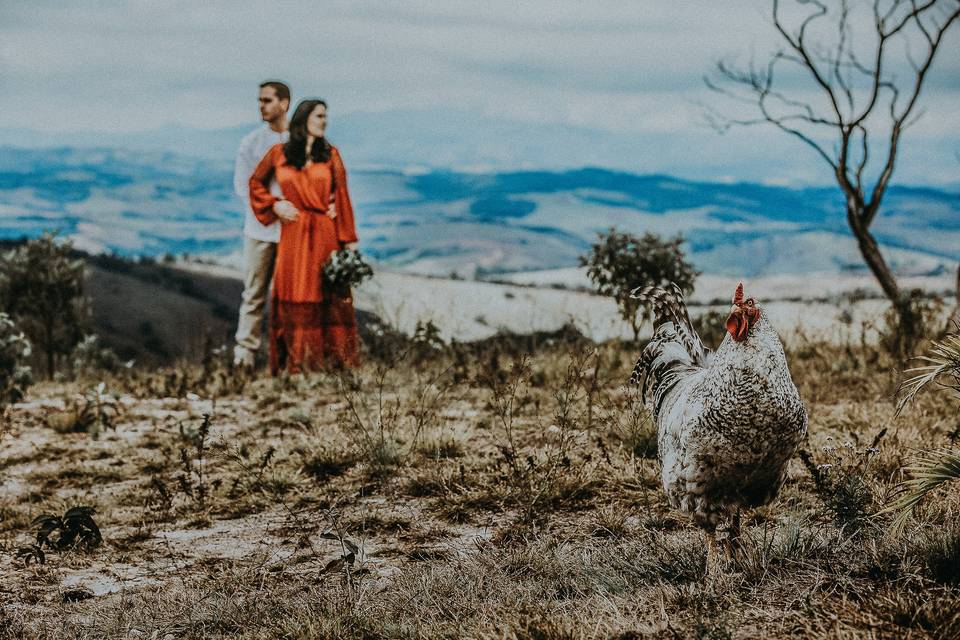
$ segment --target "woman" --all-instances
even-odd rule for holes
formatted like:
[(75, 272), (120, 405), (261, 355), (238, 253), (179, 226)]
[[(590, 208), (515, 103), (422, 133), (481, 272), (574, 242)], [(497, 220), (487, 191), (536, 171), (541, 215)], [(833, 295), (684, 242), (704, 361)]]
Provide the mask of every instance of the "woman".
[[(252, 174), (249, 183), (251, 205), (256, 216), (265, 226), (279, 219), (282, 224), (276, 259), (270, 317), (270, 365), (274, 375), (284, 368), (293, 373), (325, 366), (353, 365), (357, 363), (359, 342), (352, 300), (322, 286), (322, 267), (332, 253), (343, 248), (355, 248), (357, 240), (345, 169), (338, 150), (325, 139), (327, 105), (321, 99), (300, 101), (289, 124), (289, 140), (270, 149)], [(283, 195), (282, 200), (270, 194), (269, 185), (272, 177), (276, 178)]]

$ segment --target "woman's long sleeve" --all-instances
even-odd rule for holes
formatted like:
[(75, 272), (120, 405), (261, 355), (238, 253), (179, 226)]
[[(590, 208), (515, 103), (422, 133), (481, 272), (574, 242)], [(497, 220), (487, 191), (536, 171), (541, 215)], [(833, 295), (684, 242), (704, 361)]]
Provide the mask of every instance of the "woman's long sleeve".
[(354, 214), (347, 185), (346, 171), (341, 157), (338, 150), (334, 149), (332, 153), (331, 163), (333, 171), (333, 178), (335, 187), (334, 200), (336, 215), (335, 222), (337, 231), (338, 241), (343, 244), (357, 242)]
[(273, 210), (273, 206), (279, 199), (271, 194), (269, 188), (270, 180), (274, 173), (277, 153), (282, 153), (282, 145), (276, 145), (269, 150), (260, 161), (250, 177), (249, 184), (250, 205), (255, 216), (263, 225), (269, 225), (279, 219)]

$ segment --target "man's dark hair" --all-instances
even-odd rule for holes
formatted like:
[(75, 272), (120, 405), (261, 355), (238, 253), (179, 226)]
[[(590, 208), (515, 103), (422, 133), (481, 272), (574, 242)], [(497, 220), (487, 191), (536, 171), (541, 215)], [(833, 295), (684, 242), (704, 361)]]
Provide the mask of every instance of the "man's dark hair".
[[(301, 170), (306, 163), (307, 121), (309, 116), (317, 106), (327, 107), (325, 101), (316, 98), (302, 100), (296, 108), (294, 114), (289, 123), (289, 139), (284, 145), (284, 152), (288, 164)], [(324, 137), (314, 141), (311, 149), (310, 160), (315, 163), (327, 162), (331, 156), (331, 145)]]
[(260, 84), (258, 88), (272, 87), (275, 91), (276, 95), (279, 100), (286, 100), (289, 102), (291, 98), (291, 93), (288, 85), (280, 81), (273, 80), (269, 80)]

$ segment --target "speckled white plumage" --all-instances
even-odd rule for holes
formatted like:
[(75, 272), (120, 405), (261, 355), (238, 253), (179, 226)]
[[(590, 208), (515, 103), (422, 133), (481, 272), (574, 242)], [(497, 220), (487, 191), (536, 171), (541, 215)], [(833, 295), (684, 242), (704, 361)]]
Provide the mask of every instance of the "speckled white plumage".
[[(712, 531), (721, 519), (740, 508), (754, 508), (771, 502), (782, 486), (788, 462), (805, 436), (808, 417), (789, 372), (782, 344), (763, 310), (743, 341), (735, 342), (729, 332), (715, 353), (689, 354), (690, 339), (680, 339), (680, 333), (695, 332), (684, 320), (685, 313), (674, 311), (670, 314), (657, 313), (662, 321), (638, 362), (634, 377), (643, 380), (645, 398), (657, 425), (663, 487), (672, 506), (690, 514), (698, 525)], [(659, 291), (659, 304), (668, 306), (684, 305), (680, 295)]]

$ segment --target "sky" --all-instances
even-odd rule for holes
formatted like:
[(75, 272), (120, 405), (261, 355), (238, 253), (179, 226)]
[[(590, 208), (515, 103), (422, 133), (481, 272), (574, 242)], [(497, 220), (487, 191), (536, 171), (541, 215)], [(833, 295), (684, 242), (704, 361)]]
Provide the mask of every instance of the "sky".
[[(565, 128), (595, 132), (598, 146), (586, 156), (591, 164), (707, 179), (803, 184), (830, 181), (828, 167), (794, 139), (767, 129), (736, 129), (720, 137), (707, 123), (706, 112), (713, 108), (741, 118), (748, 108), (709, 92), (702, 79), (720, 58), (748, 63), (752, 55), (762, 61), (776, 42), (768, 1), (746, 0), (665, 2), (650, 0), (428, 2), (376, 0), (281, 2), (110, 1), (62, 2), (0, 0), (0, 129), (47, 132), (138, 132), (172, 124), (214, 130), (256, 122), (256, 85), (265, 78), (282, 78), (292, 85), (295, 99), (316, 94), (331, 105), (331, 131), (335, 131), (337, 117), (370, 114), (385, 140), (402, 135), (406, 119), (462, 114), (464, 132), (495, 120), (520, 126), (515, 152), (491, 155), (490, 170), (553, 165), (548, 154), (523, 150), (523, 131), (548, 131), (563, 145)], [(897, 178), (912, 183), (960, 185), (960, 23), (948, 34), (920, 100), (926, 114), (909, 130)], [(807, 77), (794, 73), (780, 76), (790, 94), (817, 101)], [(603, 144), (617, 141), (605, 157)]]

